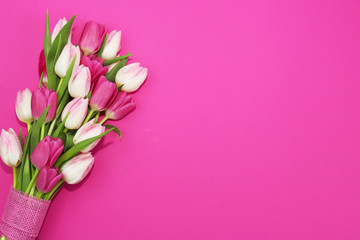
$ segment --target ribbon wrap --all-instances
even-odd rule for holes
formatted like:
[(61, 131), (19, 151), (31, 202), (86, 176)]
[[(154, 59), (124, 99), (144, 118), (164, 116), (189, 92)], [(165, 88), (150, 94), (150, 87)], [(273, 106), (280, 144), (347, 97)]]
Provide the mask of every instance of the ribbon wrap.
[(2, 220), (0, 226), (0, 232), (7, 237), (8, 240), (35, 240), (39, 233), (42, 226), (51, 202), (46, 200), (40, 199), (33, 196), (30, 196), (12, 187), (10, 191), (2, 217)]

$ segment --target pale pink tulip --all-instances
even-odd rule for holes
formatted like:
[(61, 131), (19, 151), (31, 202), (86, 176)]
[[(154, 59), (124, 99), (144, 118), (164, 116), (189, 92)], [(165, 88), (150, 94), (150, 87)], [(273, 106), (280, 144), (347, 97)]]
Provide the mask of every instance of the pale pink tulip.
[(74, 64), (72, 73), (74, 73), (77, 68), (78, 68), (80, 61), (81, 55), (79, 47), (77, 45), (76, 47), (69, 42), (65, 46), (62, 51), (55, 65), (55, 69), (54, 69), (56, 73), (60, 78), (64, 78), (66, 75), (68, 69), (75, 56), (76, 56), (76, 58)]
[(1, 131), (0, 140), (0, 154), (1, 158), (6, 165), (12, 167), (17, 167), (21, 161), (23, 153), (22, 147), (20, 143), (19, 139), (17, 135), (11, 127), (8, 131), (3, 130)]
[(61, 172), (62, 172), (64, 181), (69, 184), (76, 184), (82, 181), (88, 174), (92, 168), (94, 163), (94, 158), (90, 152), (86, 153), (82, 153), (78, 155), (69, 161), (62, 167)]
[(105, 61), (108, 60), (115, 58), (115, 57), (120, 50), (121, 46), (121, 31), (119, 31), (113, 30), (108, 36), (106, 41), (104, 49), (101, 56)]
[(33, 122), (33, 118), (31, 108), (31, 101), (32, 95), (31, 91), (27, 88), (25, 90), (21, 91), (19, 91), (17, 95), (15, 107), (16, 109), (16, 113), (19, 120), (25, 123), (27, 123), (29, 124)]
[(123, 85), (121, 89), (123, 91), (127, 92), (131, 92), (135, 91), (142, 85), (146, 78), (147, 77), (148, 69), (140, 66), (140, 63), (133, 63), (128, 65), (127, 65), (120, 69), (116, 75), (115, 80), (118, 87), (122, 85)]
[[(99, 135), (105, 132), (107, 130), (102, 125), (98, 124), (94, 124), (94, 119), (92, 119), (92, 120), (83, 125), (76, 133), (73, 139), (74, 144), (78, 143), (82, 141)], [(82, 152), (88, 152), (92, 150), (100, 141), (102, 139), (98, 139), (91, 144), (85, 148), (80, 151)]]
[(80, 127), (84, 120), (87, 114), (88, 106), (88, 100), (87, 98), (85, 99), (81, 97), (77, 97), (68, 103), (65, 107), (61, 116), (63, 122), (68, 113), (69, 114), (64, 124), (67, 129), (77, 129)]
[(68, 87), (69, 93), (73, 98), (80, 97), (86, 97), (88, 94), (90, 90), (91, 84), (91, 76), (89, 68), (84, 66), (85, 65), (80, 65), (74, 73), (74, 75), (70, 80), (68, 84)]

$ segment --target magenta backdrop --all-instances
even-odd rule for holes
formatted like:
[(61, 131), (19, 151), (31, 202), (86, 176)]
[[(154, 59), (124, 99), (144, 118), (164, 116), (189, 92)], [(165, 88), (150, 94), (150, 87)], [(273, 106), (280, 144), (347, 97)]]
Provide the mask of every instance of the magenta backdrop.
[[(62, 190), (52, 205), (39, 239), (214, 240), (255, 240), (360, 239), (360, 46), (360, 2), (356, 0), (321, 1), (255, 0), (251, 1), (223, 0), (142, 1), (138, 0), (108, 1), (67, 0), (63, 1), (16, 1), (2, 2), (0, 19), (2, 56), (0, 60), (1, 83), (0, 96), (1, 128), (19, 128), (14, 109), (14, 102), (17, 91), (26, 87), (37, 87), (37, 66), (38, 54), (42, 47), (45, 13), (48, 7), (52, 27), (60, 16), (68, 18), (77, 13), (75, 25), (81, 27), (90, 18), (107, 24), (108, 30), (121, 29), (123, 52), (131, 51), (134, 55), (131, 62), (139, 61), (149, 69), (149, 76), (143, 87), (134, 96), (138, 109), (116, 125), (124, 132), (121, 142), (114, 133), (106, 137), (96, 155), (95, 167), (84, 183)], [(0, 173), (0, 209), (4, 206), (11, 181), (10, 170), (1, 162)]]

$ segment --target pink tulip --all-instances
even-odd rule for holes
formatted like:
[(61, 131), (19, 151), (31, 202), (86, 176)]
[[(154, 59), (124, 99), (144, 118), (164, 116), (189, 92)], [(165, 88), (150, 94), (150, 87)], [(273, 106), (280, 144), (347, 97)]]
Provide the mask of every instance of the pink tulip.
[(12, 167), (17, 167), (21, 161), (23, 153), (22, 147), (21, 145), (18, 137), (14, 130), (10, 128), (9, 131), (5, 131), (4, 128), (1, 132), (0, 139), (0, 154), (1, 158), (6, 165)]
[(61, 179), (63, 177), (62, 173), (58, 175), (58, 168), (54, 167), (55, 168), (43, 168), (41, 169), (37, 179), (36, 184), (38, 190), (43, 193), (47, 193), (51, 191)]
[(87, 55), (95, 53), (99, 50), (102, 44), (103, 40), (105, 36), (105, 29), (104, 25), (101, 24), (94, 21), (90, 21), (85, 24), (82, 34), (81, 35), (79, 46), (86, 56)]
[(17, 116), (19, 120), (25, 123), (27, 123), (29, 124), (33, 122), (33, 118), (31, 110), (31, 102), (32, 94), (30, 90), (28, 89), (26, 89), (22, 91), (19, 91), (17, 95), (15, 107)]
[(102, 58), (92, 56), (91, 58), (87, 56), (84, 55), (81, 59), (81, 64), (89, 68), (91, 77), (92, 84), (91, 85), (91, 89), (93, 89), (96, 85), (98, 81), (101, 76), (107, 73), (108, 67), (109, 66), (103, 67), (103, 64), (104, 62)]
[[(78, 143), (82, 141), (99, 135), (105, 132), (107, 130), (102, 125), (98, 124), (94, 124), (94, 119), (92, 119), (92, 120), (83, 125), (76, 133), (73, 139), (74, 144)], [(80, 151), (82, 152), (88, 152), (92, 150), (100, 141), (102, 139), (98, 139), (91, 144), (85, 148)]]
[(92, 110), (97, 111), (103, 111), (107, 109), (114, 99), (115, 98), (118, 91), (115, 84), (109, 81), (103, 76), (101, 76), (91, 96), (90, 102), (90, 106)]
[(81, 56), (80, 50), (78, 46), (76, 46), (76, 47), (69, 42), (65, 46), (62, 51), (55, 65), (55, 69), (54, 69), (56, 73), (60, 78), (64, 78), (69, 67), (75, 56), (76, 56), (75, 62), (73, 68), (73, 74), (77, 68), (78, 68)]
[(88, 106), (88, 99), (84, 99), (81, 97), (77, 97), (68, 103), (65, 107), (62, 113), (61, 119), (63, 122), (68, 113), (69, 114), (66, 121), (65, 122), (65, 127), (68, 129), (77, 129), (80, 127), (84, 120), (87, 114)]
[(43, 140), (39, 142), (32, 153), (30, 157), (30, 159), (33, 164), (37, 169), (41, 169), (45, 167), (49, 168), (53, 166), (62, 152), (64, 148), (62, 140), (58, 138), (54, 138), (50, 136), (46, 136)]
[(45, 58), (44, 51), (43, 49), (40, 53), (38, 67), (39, 72), (39, 76), (40, 78), (42, 74), (43, 76), (43, 77), (42, 81), (45, 86), (46, 87), (47, 87), (48, 79), (47, 74), (46, 63)]
[(91, 170), (93, 166), (94, 162), (94, 158), (90, 152), (86, 153), (83, 153), (78, 155), (69, 161), (62, 167), (61, 172), (62, 172), (64, 181), (69, 184), (76, 184), (82, 181), (88, 174)]
[(117, 86), (119, 86), (123, 85), (121, 89), (123, 91), (127, 92), (131, 92), (135, 91), (142, 85), (146, 78), (147, 77), (148, 69), (140, 66), (140, 63), (133, 63), (128, 65), (127, 65), (120, 69), (117, 73), (115, 79)]
[(47, 114), (45, 122), (48, 122), (54, 119), (56, 113), (57, 103), (57, 95), (55, 91), (53, 90), (42, 87), (42, 88), (35, 89), (32, 94), (31, 103), (31, 108), (32, 114), (34, 119), (37, 120), (49, 105), (49, 109)]
[[(51, 42), (53, 42), (60, 31), (64, 26), (67, 22), (66, 18), (62, 18), (64, 19), (59, 19), (59, 20), (55, 26), (52, 33), (51, 38)], [(70, 38), (71, 40), (71, 37)]]
[(70, 80), (68, 84), (68, 87), (69, 93), (73, 98), (80, 97), (86, 97), (88, 94), (90, 90), (91, 84), (91, 76), (89, 68), (84, 66), (85, 65), (80, 65), (74, 73), (74, 75)]
[(108, 109), (105, 111), (107, 118), (117, 120), (119, 120), (123, 118), (131, 112), (136, 108), (135, 102), (133, 100), (130, 95), (129, 95), (125, 92), (120, 91), (117, 95), (115, 99)]
[(105, 61), (108, 60), (115, 58), (116, 54), (120, 51), (121, 45), (120, 47), (121, 41), (121, 31), (117, 31), (115, 30), (110, 33), (109, 34), (106, 41), (104, 49), (101, 56)]

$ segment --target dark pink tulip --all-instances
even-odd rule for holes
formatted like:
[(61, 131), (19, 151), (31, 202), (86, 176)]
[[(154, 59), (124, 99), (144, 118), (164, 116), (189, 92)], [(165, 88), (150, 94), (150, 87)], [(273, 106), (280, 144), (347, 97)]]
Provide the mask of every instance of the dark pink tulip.
[(39, 72), (39, 76), (40, 78), (43, 73), (43, 83), (46, 87), (47, 85), (48, 80), (47, 76), (46, 63), (45, 59), (44, 50), (42, 50), (39, 57), (38, 68)]
[(81, 59), (81, 64), (89, 68), (91, 74), (91, 79), (92, 83), (91, 90), (94, 89), (94, 88), (98, 81), (100, 77), (106, 74), (108, 70), (108, 66), (104, 67), (103, 64), (104, 63), (103, 59), (95, 56), (94, 55), (90, 57), (83, 55)]
[(110, 105), (116, 96), (118, 91), (115, 83), (108, 81), (103, 75), (99, 80), (91, 96), (90, 102), (90, 106), (92, 110), (97, 111), (103, 111), (107, 109)]
[(43, 168), (41, 169), (36, 182), (36, 185), (39, 191), (43, 193), (47, 193), (50, 192), (61, 179), (63, 176), (63, 174), (62, 173), (58, 175), (58, 168), (54, 167), (55, 168)]
[(50, 105), (46, 118), (45, 122), (48, 122), (54, 119), (56, 113), (57, 103), (57, 95), (55, 91), (53, 90), (42, 87), (42, 88), (35, 89), (32, 93), (31, 104), (31, 108), (33, 117), (36, 121), (38, 119), (47, 107), (49, 105)]
[(108, 109), (106, 111), (106, 115), (109, 119), (118, 120), (122, 119), (136, 108), (136, 105), (131, 96), (126, 93), (127, 92), (120, 91), (117, 95), (115, 99)]
[(30, 159), (33, 164), (37, 169), (41, 169), (45, 167), (49, 168), (53, 166), (58, 158), (62, 152), (64, 148), (62, 140), (58, 138), (54, 138), (50, 136), (46, 136), (43, 140), (39, 142), (32, 153), (30, 157)]
[(99, 50), (101, 46), (106, 33), (104, 25), (101, 24), (94, 21), (90, 21), (85, 24), (85, 25), (82, 32), (79, 45), (84, 54), (87, 55), (95, 53)]

